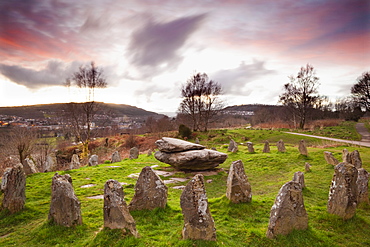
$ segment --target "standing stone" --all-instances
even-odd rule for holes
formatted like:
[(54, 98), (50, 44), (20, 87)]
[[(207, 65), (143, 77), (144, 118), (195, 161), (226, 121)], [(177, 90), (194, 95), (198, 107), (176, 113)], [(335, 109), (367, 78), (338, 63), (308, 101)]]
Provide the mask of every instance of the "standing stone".
[(335, 166), (339, 164), (339, 161), (334, 157), (332, 153), (328, 151), (324, 151), (324, 157), (327, 163), (332, 165)]
[(343, 149), (342, 154), (342, 162), (346, 162), (351, 163), (351, 157), (349, 151), (347, 149)]
[(115, 151), (112, 155), (111, 159), (111, 163), (120, 162), (122, 160), (120, 155), (118, 151)]
[(37, 168), (32, 159), (27, 158), (25, 159), (24, 159), (23, 163), (22, 163), (25, 174), (27, 175), (35, 173), (38, 173), (39, 172)]
[(308, 153), (306, 145), (305, 140), (300, 140), (298, 149), (299, 149), (300, 154), (303, 155), (308, 156)]
[(21, 211), (24, 207), (26, 199), (25, 193), (26, 185), (26, 176), (24, 172), (23, 167), (21, 163), (15, 165), (11, 168), (7, 168), (4, 173), (2, 180), (2, 184), (1, 189), (3, 191), (4, 195), (2, 204), (2, 208), (8, 209), (11, 214)]
[(73, 154), (72, 157), (70, 165), (70, 169), (69, 167), (70, 170), (74, 169), (78, 169), (80, 166), (79, 156), (77, 154)]
[(334, 173), (329, 193), (329, 198), (327, 206), (327, 209), (329, 213), (337, 215), (344, 219), (348, 219), (352, 218), (355, 214), (357, 204), (358, 190), (356, 182), (358, 177), (358, 172), (356, 168), (349, 163), (343, 162), (335, 166)]
[(180, 203), (184, 217), (184, 227), (182, 231), (183, 239), (191, 239), (195, 240), (199, 239), (204, 240), (209, 240), (216, 241), (216, 231), (213, 218), (212, 217), (208, 205), (208, 201), (205, 189), (204, 178), (202, 174), (196, 174), (188, 183), (182, 193), (180, 199)]
[(357, 183), (358, 193), (358, 204), (363, 202), (369, 204), (368, 186), (369, 174), (364, 168), (360, 168), (359, 170), (358, 168), (358, 177), (356, 183)]
[(48, 219), (54, 222), (58, 225), (69, 227), (82, 224), (82, 218), (81, 214), (80, 203), (74, 192), (72, 184), (72, 177), (68, 174), (60, 175), (56, 172), (52, 179), (51, 194), (51, 198), (50, 209)]
[(286, 235), (295, 229), (300, 230), (307, 229), (308, 225), (308, 217), (305, 209), (301, 186), (298, 182), (290, 181), (282, 186), (277, 196), (274, 204), (271, 209), (269, 222), (268, 229), (266, 235), (269, 238), (273, 238), (279, 234)]
[(233, 202), (234, 203), (246, 202), (250, 202), (252, 198), (251, 187), (251, 186), (245, 173), (244, 168), (243, 162), (240, 160), (236, 161), (235, 161), (231, 164), (227, 180), (227, 187), (226, 194), (227, 198)]
[(254, 153), (255, 151), (253, 145), (253, 144), (254, 143), (250, 142), (245, 143), (247, 144), (249, 154), (250, 153)]
[(359, 154), (358, 150), (353, 150), (355, 151), (351, 152), (350, 157), (351, 161), (350, 163), (356, 167), (358, 169), (362, 167), (362, 161), (360, 157), (360, 152)]
[(150, 156), (152, 156), (152, 149), (149, 149), (147, 153), (148, 158)]
[(111, 179), (105, 183), (104, 190), (104, 209), (103, 207), (104, 215), (104, 227), (107, 227), (111, 229), (122, 229), (124, 233), (129, 233), (136, 237), (139, 237), (139, 234), (137, 230), (135, 221), (129, 211), (126, 203), (124, 199), (124, 194), (122, 186), (118, 181)]
[(305, 185), (304, 174), (303, 172), (299, 171), (297, 172), (295, 172), (293, 177), (292, 181), (299, 183), (301, 185), (302, 189), (306, 187)]
[(286, 152), (285, 144), (284, 143), (282, 139), (281, 139), (277, 142), (277, 146), (278, 152)]
[(95, 166), (99, 164), (98, 155), (94, 154), (89, 158), (89, 163), (88, 161), (89, 166)]
[(195, 141), (196, 144), (200, 144), (199, 138), (196, 138)]
[(166, 186), (159, 176), (155, 173), (151, 167), (147, 166), (142, 169), (142, 170), (136, 183), (135, 188), (135, 194), (132, 200), (129, 205), (129, 211), (136, 210), (141, 210), (146, 209), (151, 210), (157, 208), (165, 208), (167, 202), (168, 190)]
[(130, 159), (137, 159), (139, 155), (139, 149), (136, 147), (134, 147), (130, 149), (129, 158)]
[(44, 172), (48, 172), (55, 171), (56, 169), (56, 164), (57, 164), (55, 155), (54, 154), (52, 155), (47, 155), (46, 160), (44, 164)]
[(269, 142), (267, 139), (264, 144), (263, 153), (270, 153), (270, 147)]
[(236, 142), (232, 139), (231, 139), (229, 144), (228, 149), (229, 152), (233, 152), (234, 153), (238, 151), (238, 146)]
[(311, 171), (311, 167), (312, 167), (307, 161), (305, 164), (305, 170), (306, 172), (310, 172)]

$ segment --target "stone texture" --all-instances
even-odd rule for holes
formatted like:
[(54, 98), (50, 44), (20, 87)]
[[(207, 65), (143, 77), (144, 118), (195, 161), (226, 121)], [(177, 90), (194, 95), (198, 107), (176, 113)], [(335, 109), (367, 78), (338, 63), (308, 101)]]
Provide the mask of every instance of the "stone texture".
[(49, 214), (48, 218), (56, 224), (64, 226), (69, 227), (82, 224), (82, 218), (81, 214), (80, 203), (74, 192), (72, 184), (72, 177), (68, 174), (60, 175), (56, 172), (52, 179), (51, 194), (51, 200)]
[(311, 167), (312, 167), (307, 161), (305, 164), (305, 170), (306, 172), (310, 172), (311, 171)]
[(235, 161), (231, 164), (227, 180), (227, 184), (226, 195), (228, 199), (234, 203), (249, 202), (252, 200), (251, 186), (245, 173), (243, 161), (239, 160)]
[(308, 156), (308, 153), (305, 140), (300, 140), (298, 149), (299, 149), (300, 154), (303, 155)]
[(277, 146), (278, 152), (286, 152), (285, 144), (284, 143), (282, 139), (277, 142)]
[(154, 154), (155, 158), (160, 161), (170, 165), (180, 170), (205, 170), (212, 169), (216, 167), (225, 161), (228, 155), (217, 151), (206, 149), (202, 150), (192, 150), (184, 152), (170, 153), (163, 152), (159, 151)]
[(363, 168), (359, 168), (358, 171), (358, 177), (356, 182), (358, 190), (358, 196), (357, 203), (365, 203), (369, 204), (368, 184), (369, 177), (369, 173)]
[(115, 151), (112, 155), (111, 159), (111, 163), (120, 162), (122, 159), (118, 151)]
[(3, 197), (2, 208), (8, 209), (11, 214), (21, 211), (24, 207), (26, 199), (25, 191), (26, 187), (26, 176), (24, 172), (23, 167), (21, 163), (15, 165), (11, 168), (7, 168), (4, 173), (2, 180), (1, 190), (3, 191), (4, 195)]
[(94, 154), (89, 158), (89, 163), (88, 161), (89, 166), (95, 166), (99, 164), (99, 162), (98, 155)]
[(129, 158), (130, 159), (137, 159), (139, 156), (139, 149), (136, 147), (134, 147), (130, 149)]
[(174, 152), (179, 152), (191, 150), (198, 150), (205, 149), (205, 146), (204, 146), (186, 141), (174, 138), (164, 137), (162, 137), (162, 139), (156, 141), (155, 143), (160, 151), (165, 152), (171, 153)]
[(183, 239), (191, 239), (195, 240), (199, 239), (204, 240), (209, 240), (216, 241), (216, 231), (213, 218), (210, 213), (207, 196), (206, 194), (203, 175), (197, 174), (189, 181), (182, 193), (180, 199), (180, 203), (182, 211), (184, 218), (184, 226), (182, 232)]
[(346, 162), (351, 163), (351, 159), (349, 151), (347, 149), (343, 149), (342, 154), (342, 162)]
[(55, 171), (57, 169), (56, 166), (57, 164), (55, 154), (51, 154), (53, 155), (47, 155), (46, 160), (44, 164), (44, 172), (48, 172)]
[(356, 182), (358, 177), (358, 172), (356, 168), (351, 164), (346, 162), (342, 162), (335, 166), (334, 173), (329, 193), (329, 197), (327, 207), (328, 212), (332, 214), (338, 215), (344, 219), (348, 219), (352, 218), (355, 214), (357, 204), (358, 190)]
[(71, 170), (74, 169), (78, 169), (80, 166), (79, 156), (77, 154), (73, 154), (72, 157), (69, 169)]
[(305, 185), (304, 174), (303, 172), (299, 171), (297, 172), (295, 172), (293, 177), (292, 181), (299, 183), (301, 185), (302, 189), (306, 187)]
[(263, 153), (270, 153), (270, 148), (269, 141), (266, 140), (264, 144)]
[(250, 153), (254, 153), (255, 152), (254, 147), (252, 142), (247, 142), (246, 145), (247, 143), (248, 152)]
[(324, 157), (327, 163), (332, 165), (335, 166), (339, 164), (339, 161), (334, 157), (332, 153), (328, 151), (324, 151)]
[(165, 208), (167, 202), (168, 190), (166, 186), (159, 176), (157, 175), (151, 167), (147, 166), (142, 169), (142, 170), (136, 183), (135, 188), (135, 194), (132, 200), (129, 205), (129, 211), (136, 210), (141, 210), (146, 209), (151, 210), (157, 208)]
[(349, 162), (357, 168), (357, 169), (362, 168), (362, 161), (360, 157), (360, 152), (359, 154), (358, 150), (353, 150), (355, 151), (351, 152), (350, 157), (351, 162)]
[(229, 144), (228, 149), (229, 152), (233, 152), (234, 153), (238, 151), (238, 144), (232, 139), (231, 139)]
[(136, 237), (139, 237), (139, 234), (136, 228), (136, 224), (128, 209), (127, 205), (124, 199), (124, 194), (122, 186), (118, 181), (111, 179), (105, 183), (104, 190), (104, 206), (103, 210), (104, 216), (104, 227), (112, 229), (121, 229), (125, 233), (131, 234)]
[(284, 235), (288, 234), (295, 229), (300, 230), (307, 229), (308, 225), (308, 217), (305, 209), (301, 186), (298, 182), (290, 181), (282, 186), (277, 196), (274, 204), (271, 209), (269, 222), (268, 229), (266, 235), (269, 238), (273, 238), (279, 234)]
[(28, 158), (26, 158), (22, 163), (25, 174), (27, 175), (35, 173), (38, 173), (39, 172), (37, 168), (32, 159)]

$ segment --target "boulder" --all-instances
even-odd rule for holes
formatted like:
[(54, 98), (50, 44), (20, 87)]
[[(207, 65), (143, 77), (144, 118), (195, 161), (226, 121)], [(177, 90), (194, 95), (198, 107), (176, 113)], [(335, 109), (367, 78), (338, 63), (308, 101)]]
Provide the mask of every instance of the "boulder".
[(205, 149), (205, 146), (204, 146), (186, 141), (174, 138), (164, 137), (162, 137), (162, 139), (156, 141), (155, 143), (160, 151), (169, 153), (186, 151), (191, 150), (198, 150)]
[(303, 155), (308, 156), (308, 153), (305, 140), (300, 140), (298, 149), (299, 149), (300, 154)]
[(229, 152), (233, 152), (234, 153), (238, 151), (238, 144), (232, 139), (231, 139), (229, 144), (228, 149)]
[(95, 166), (99, 164), (98, 155), (94, 154), (89, 158), (88, 165), (91, 166)]
[(246, 143), (247, 145), (249, 154), (250, 153), (254, 153), (255, 152), (254, 147), (252, 142), (248, 142)]
[(112, 154), (111, 159), (111, 163), (120, 162), (122, 159), (118, 151), (116, 151)]
[(278, 152), (286, 152), (285, 144), (284, 143), (282, 139), (281, 139), (277, 142), (277, 146)]
[(26, 158), (22, 163), (25, 174), (27, 175), (35, 173), (38, 173), (39, 172), (37, 168), (32, 159), (28, 158)]
[(136, 228), (136, 224), (128, 209), (127, 205), (124, 199), (124, 194), (122, 186), (118, 181), (111, 179), (105, 183), (104, 190), (104, 206), (103, 210), (104, 218), (104, 227), (112, 229), (122, 229), (123, 232), (131, 234), (136, 237), (139, 237), (139, 234)]
[(358, 172), (356, 168), (351, 164), (346, 162), (342, 162), (335, 166), (334, 173), (329, 193), (329, 197), (327, 207), (328, 212), (332, 214), (338, 215), (344, 219), (348, 219), (352, 218), (355, 214), (357, 204), (358, 192), (357, 184)]
[(182, 211), (184, 218), (184, 226), (182, 232), (183, 239), (202, 240), (209, 240), (216, 241), (216, 231), (213, 218), (210, 213), (204, 182), (204, 178), (202, 174), (197, 174), (189, 181), (182, 193), (180, 199), (180, 203)]
[(356, 182), (358, 190), (358, 196), (357, 203), (364, 203), (362, 202), (369, 204), (368, 186), (369, 174), (364, 168), (359, 168), (358, 171), (358, 177)]
[(80, 167), (80, 163), (78, 154), (73, 154), (72, 157), (70, 165), (69, 170), (76, 169), (78, 169)]
[(251, 186), (245, 173), (244, 169), (244, 165), (242, 161), (238, 160), (239, 161), (235, 161), (231, 164), (227, 180), (227, 186), (226, 195), (229, 200), (234, 203), (249, 202), (252, 200)]
[(165, 208), (167, 202), (168, 190), (166, 186), (159, 176), (157, 175), (151, 167), (147, 166), (142, 169), (142, 170), (136, 183), (135, 188), (135, 194), (132, 200), (129, 205), (129, 211), (136, 210), (141, 210), (146, 209), (151, 210), (157, 208)]
[(358, 150), (353, 150), (355, 151), (351, 152), (350, 157), (350, 161), (351, 159), (350, 163), (356, 167), (357, 169), (362, 168), (362, 161), (360, 157), (360, 154)]
[(308, 218), (307, 213), (305, 209), (303, 197), (302, 192), (302, 188), (300, 184), (294, 181), (290, 181), (282, 186), (277, 196), (274, 204), (271, 209), (269, 222), (268, 229), (266, 235), (269, 238), (273, 238), (279, 234), (284, 235), (288, 234), (295, 229), (298, 230), (303, 230), (307, 229), (308, 225)]
[(263, 153), (270, 153), (270, 148), (269, 141), (266, 140), (264, 144)]
[(303, 172), (299, 171), (297, 172), (295, 172), (293, 177), (292, 181), (299, 183), (301, 185), (302, 189), (306, 187), (305, 185), (304, 174)]
[(332, 153), (328, 151), (324, 151), (324, 157), (327, 163), (332, 165), (335, 166), (339, 164), (339, 161), (334, 157)]
[(129, 158), (130, 159), (137, 159), (139, 156), (139, 149), (136, 147), (134, 147), (130, 149)]
[(82, 218), (81, 214), (80, 203), (74, 192), (72, 184), (72, 177), (68, 174), (60, 175), (56, 172), (52, 179), (51, 194), (51, 199), (50, 208), (49, 212), (48, 219), (52, 221), (58, 225), (69, 227), (82, 224)]
[(4, 173), (2, 180), (1, 190), (3, 191), (4, 195), (3, 197), (2, 208), (7, 209), (12, 214), (16, 213), (22, 210), (24, 207), (26, 199), (25, 191), (26, 189), (26, 176), (23, 167), (21, 163), (15, 165), (11, 168), (7, 168)]

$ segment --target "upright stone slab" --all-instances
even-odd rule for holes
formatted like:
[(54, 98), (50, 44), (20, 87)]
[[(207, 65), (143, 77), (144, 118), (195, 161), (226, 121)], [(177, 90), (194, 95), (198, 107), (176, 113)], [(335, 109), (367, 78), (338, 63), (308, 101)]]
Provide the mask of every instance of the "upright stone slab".
[(115, 151), (112, 155), (111, 159), (111, 163), (120, 162), (122, 159), (118, 151)]
[(88, 161), (89, 166), (95, 166), (99, 164), (99, 162), (98, 155), (94, 154), (89, 158), (89, 163)]
[(71, 170), (74, 169), (78, 169), (80, 166), (79, 156), (77, 154), (73, 154), (72, 157), (69, 169)]
[(350, 156), (351, 162), (349, 162), (357, 168), (357, 169), (362, 168), (362, 161), (360, 157), (360, 154), (358, 150), (353, 150), (355, 151), (351, 152)]
[(254, 153), (255, 152), (254, 147), (252, 142), (248, 142), (246, 143), (247, 145), (249, 154), (250, 153)]
[(155, 173), (151, 167), (147, 166), (142, 169), (142, 170), (136, 183), (135, 188), (135, 194), (132, 200), (129, 205), (129, 211), (136, 210), (141, 210), (146, 209), (151, 210), (157, 208), (165, 208), (167, 202), (168, 190), (166, 186), (159, 176)]
[(57, 165), (55, 154), (51, 154), (53, 155), (47, 155), (43, 170), (44, 172), (48, 172), (55, 171), (56, 169), (56, 163)]
[(356, 182), (358, 190), (358, 197), (357, 202), (358, 204), (362, 203), (366, 203), (369, 204), (368, 184), (369, 177), (369, 173), (363, 168), (359, 168), (358, 171), (358, 177)]
[(305, 140), (300, 140), (298, 149), (299, 149), (300, 154), (303, 155), (308, 156), (308, 153)]
[(24, 206), (26, 199), (25, 193), (26, 185), (26, 176), (24, 172), (23, 167), (21, 163), (15, 165), (11, 168), (7, 168), (4, 173), (2, 180), (2, 184), (1, 188), (4, 194), (2, 205), (2, 208), (8, 209), (11, 214), (16, 213), (22, 210)]
[(278, 152), (286, 152), (285, 144), (284, 143), (282, 139), (281, 139), (277, 142), (277, 146)]
[(295, 172), (293, 177), (292, 181), (299, 183), (301, 185), (302, 189), (306, 187), (305, 185), (304, 174), (303, 172), (299, 171), (297, 172)]
[(26, 158), (22, 163), (25, 174), (27, 175), (35, 173), (38, 173), (39, 172), (37, 168), (32, 159), (28, 158)]
[(127, 205), (124, 199), (124, 194), (122, 186), (118, 181), (111, 179), (105, 183), (104, 190), (104, 209), (103, 207), (104, 215), (104, 227), (112, 229), (122, 229), (124, 233), (129, 233), (136, 237), (139, 237), (139, 234), (136, 228), (136, 224), (128, 209)]
[(310, 172), (311, 171), (311, 167), (312, 167), (307, 161), (305, 164), (305, 170), (306, 172)]
[(346, 162), (351, 163), (351, 157), (349, 151), (347, 149), (343, 149), (342, 154), (342, 162)]
[(324, 151), (324, 157), (327, 163), (332, 165), (335, 166), (339, 164), (339, 161), (334, 157), (332, 153), (328, 151)]
[(299, 230), (303, 230), (307, 229), (308, 225), (308, 217), (305, 209), (301, 186), (298, 182), (290, 181), (282, 186), (277, 196), (274, 204), (271, 209), (269, 222), (268, 229), (266, 235), (269, 238), (273, 238), (279, 234), (284, 235), (288, 234), (295, 229)]
[(327, 207), (328, 212), (332, 214), (338, 215), (344, 219), (348, 219), (352, 218), (355, 214), (357, 204), (358, 192), (357, 184), (358, 172), (356, 168), (350, 163), (343, 162), (335, 166), (334, 173), (329, 193), (329, 197)]
[(137, 159), (139, 156), (139, 149), (136, 147), (134, 147), (130, 149), (129, 158), (130, 159)]
[(52, 179), (51, 194), (51, 200), (49, 214), (48, 219), (54, 222), (59, 225), (69, 227), (82, 224), (82, 218), (81, 214), (80, 203), (74, 192), (72, 184), (72, 177), (68, 174), (60, 175), (56, 172)]
[(270, 148), (269, 141), (266, 140), (264, 144), (263, 153), (270, 153)]
[(229, 144), (228, 149), (229, 152), (233, 152), (234, 153), (238, 151), (238, 146), (236, 142), (232, 139), (231, 139)]
[(235, 161), (231, 164), (227, 180), (227, 186), (226, 195), (228, 199), (234, 203), (249, 202), (252, 200), (251, 186), (245, 173), (244, 168), (243, 162), (240, 160), (237, 161)]
[(202, 174), (197, 174), (189, 181), (182, 193), (180, 199), (180, 203), (182, 211), (184, 218), (184, 227), (182, 231), (183, 239), (191, 239), (195, 240), (199, 239), (204, 240), (209, 240), (216, 241), (216, 231), (213, 218), (210, 213), (208, 205), (208, 201), (205, 189), (204, 178)]

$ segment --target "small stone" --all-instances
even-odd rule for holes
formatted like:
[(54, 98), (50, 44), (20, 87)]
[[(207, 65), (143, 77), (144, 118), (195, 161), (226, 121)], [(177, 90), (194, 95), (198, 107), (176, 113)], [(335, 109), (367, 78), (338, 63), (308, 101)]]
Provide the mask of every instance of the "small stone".
[(244, 169), (244, 165), (242, 161), (238, 160), (239, 161), (235, 161), (231, 164), (227, 180), (227, 183), (226, 196), (231, 202), (236, 203), (247, 202), (251, 202), (252, 196), (251, 190), (251, 186), (245, 173)]
[(38, 173), (39, 172), (37, 168), (32, 159), (29, 158), (25, 158), (27, 159), (24, 159), (23, 163), (22, 163), (25, 174), (27, 175), (35, 173)]
[(236, 153), (238, 150), (238, 144), (232, 139), (231, 139), (228, 147), (228, 151), (231, 152)]
[(327, 163), (332, 165), (335, 166), (339, 164), (339, 161), (334, 157), (332, 153), (328, 151), (324, 151), (324, 157)]
[(311, 167), (312, 167), (307, 161), (305, 164), (305, 170), (306, 172), (310, 172), (311, 171)]
[(26, 176), (23, 169), (23, 165), (20, 163), (15, 165), (11, 168), (7, 168), (4, 173), (2, 180), (1, 190), (3, 191), (4, 195), (2, 204), (2, 208), (7, 209), (12, 214), (16, 213), (22, 210), (24, 207), (26, 199), (25, 191), (26, 189)]
[(120, 162), (122, 159), (118, 151), (115, 151), (112, 155), (111, 159), (111, 163), (113, 163)]
[(247, 145), (249, 154), (250, 153), (254, 153), (255, 152), (254, 147), (252, 142), (248, 142), (246, 143)]
[(89, 166), (95, 166), (99, 164), (98, 155), (94, 154), (89, 158), (89, 163), (88, 161)]
[(57, 168), (57, 163), (56, 159), (55, 154), (51, 154), (53, 155), (47, 155), (46, 160), (44, 164), (44, 172), (48, 172), (55, 171)]
[(264, 153), (270, 153), (270, 147), (269, 142), (267, 139), (264, 144), (263, 154)]
[(80, 166), (79, 156), (77, 154), (73, 154), (72, 157), (70, 165), (69, 170), (76, 169), (78, 169)]
[(305, 140), (300, 140), (298, 149), (299, 149), (300, 154), (303, 155), (308, 156), (308, 153)]
[(135, 147), (134, 147), (130, 149), (129, 159), (137, 159), (139, 156), (139, 149)]
[(285, 144), (284, 143), (282, 139), (281, 139), (277, 142), (277, 146), (278, 152), (286, 152)]

